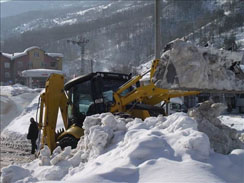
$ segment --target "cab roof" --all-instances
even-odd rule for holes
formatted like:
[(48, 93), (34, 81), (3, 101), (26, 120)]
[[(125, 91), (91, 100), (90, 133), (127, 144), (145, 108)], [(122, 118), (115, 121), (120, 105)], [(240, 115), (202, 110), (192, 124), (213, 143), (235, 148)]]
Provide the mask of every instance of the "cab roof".
[(74, 86), (80, 83), (82, 83), (86, 81), (90, 80), (95, 77), (99, 76), (104, 78), (118, 80), (122, 80), (126, 81), (130, 79), (131, 78), (131, 74), (114, 73), (112, 72), (94, 72), (96, 73), (91, 73), (84, 75), (79, 76), (69, 81), (64, 85), (64, 89), (67, 90), (68, 90)]

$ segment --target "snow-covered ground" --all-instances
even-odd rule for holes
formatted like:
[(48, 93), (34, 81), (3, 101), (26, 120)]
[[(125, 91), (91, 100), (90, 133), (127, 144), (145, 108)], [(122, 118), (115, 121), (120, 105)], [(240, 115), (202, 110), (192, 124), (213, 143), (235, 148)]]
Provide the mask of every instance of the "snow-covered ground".
[(50, 152), (47, 148), (43, 149), (39, 158), (30, 163), (22, 165), (12, 165), (2, 170), (2, 182), (36, 182), (40, 181), (67, 182), (158, 182), (230, 182), (240, 183), (244, 181), (243, 170), (243, 160), (244, 150), (238, 149), (234, 150), (228, 155), (224, 155), (216, 153), (211, 150), (209, 140), (206, 134), (198, 131), (196, 121), (183, 113), (176, 113), (167, 117), (160, 116), (147, 118), (144, 122), (139, 119), (124, 119), (113, 116), (111, 113), (107, 113), (86, 118), (84, 124), (85, 134), (84, 138), (79, 143), (77, 149), (72, 150), (68, 147), (62, 152), (58, 147), (49, 159)]
[[(37, 116), (38, 102), (40, 94), (43, 92), (43, 89), (31, 89), (27, 87), (19, 85), (17, 86), (19, 87), (10, 87), (12, 86), (3, 87), (3, 90), (6, 94), (6, 95), (1, 96), (1, 118), (2, 136), (6, 136), (6, 137), (10, 136), (13, 138), (26, 138), (26, 134), (28, 133), (28, 129), (30, 124), (30, 119), (32, 116), (35, 120)], [(64, 126), (62, 120), (61, 114), (59, 111), (57, 125), (57, 129), (63, 128)], [(22, 93), (22, 92), (26, 92), (27, 93)]]
[(221, 115), (219, 118), (223, 124), (224, 124), (239, 131), (240, 132), (244, 133), (244, 114), (239, 114), (237, 115)]
[[(87, 117), (84, 123), (85, 136), (80, 140), (77, 148), (72, 150), (68, 147), (62, 152), (58, 147), (51, 156), (47, 147), (43, 149), (39, 158), (29, 163), (18, 165), (11, 165), (2, 169), (2, 182), (38, 182), (42, 181), (61, 182), (168, 182), (203, 182), (240, 183), (244, 181), (243, 168), (244, 164), (243, 159), (244, 153), (244, 149), (236, 149), (227, 155), (220, 154), (215, 152), (211, 149), (209, 139), (207, 135), (197, 130), (198, 123), (193, 119), (184, 113), (176, 113), (167, 117), (160, 116), (147, 118), (143, 121), (140, 119), (120, 118), (110, 113), (106, 113)], [(38, 95), (23, 111), (20, 115), (11, 122), (4, 130), (5, 135), (17, 135), (25, 137), (29, 123), (29, 118), (34, 116), (37, 109)], [(223, 116), (219, 117), (222, 121), (232, 121), (235, 125), (243, 123), (242, 115), (239, 116)], [(11, 100), (13, 96), (9, 95)]]
[(15, 118), (22, 113), (22, 112), (29, 103), (39, 94), (40, 90), (41, 89), (33, 89), (17, 84), (16, 84), (12, 86), (0, 86), (0, 92), (1, 90), (0, 97), (0, 104), (1, 108), (0, 115), (1, 121), (0, 123), (1, 127), (1, 131)]

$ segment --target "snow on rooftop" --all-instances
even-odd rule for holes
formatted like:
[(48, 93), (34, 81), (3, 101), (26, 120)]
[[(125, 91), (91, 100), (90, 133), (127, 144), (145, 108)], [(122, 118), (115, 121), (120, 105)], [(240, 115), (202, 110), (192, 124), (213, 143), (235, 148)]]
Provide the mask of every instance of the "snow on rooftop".
[(24, 50), (24, 52), (26, 52), (30, 51), (34, 49), (41, 49), (41, 48), (37, 46), (34, 46), (30, 47)]
[(22, 77), (47, 77), (54, 73), (59, 74), (65, 75), (64, 74), (64, 72), (60, 70), (44, 69), (32, 69), (28, 70), (25, 70), (21, 72)]
[(6, 53), (1, 52), (2, 55), (10, 59), (12, 58), (12, 54)]
[(54, 57), (64, 57), (64, 55), (60, 53), (45, 53), (49, 56)]
[(21, 52), (17, 53), (13, 53), (11, 60), (12, 59), (13, 60), (20, 57), (27, 55), (27, 52)]
[[(41, 50), (41, 48), (37, 46), (33, 46), (31, 47), (30, 47), (26, 49), (22, 52), (13, 53), (13, 54), (6, 53), (2, 53), (2, 55), (12, 60), (13, 60), (20, 57), (24, 56), (28, 54), (28, 51), (30, 51), (34, 49), (38, 49)], [(65, 56), (61, 53), (44, 53), (47, 55), (51, 57), (59, 57), (63, 58)]]

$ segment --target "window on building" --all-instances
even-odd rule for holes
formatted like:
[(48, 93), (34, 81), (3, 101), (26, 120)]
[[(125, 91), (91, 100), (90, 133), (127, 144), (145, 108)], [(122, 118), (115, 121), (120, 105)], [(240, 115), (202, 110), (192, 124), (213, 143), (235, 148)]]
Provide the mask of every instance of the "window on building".
[(22, 68), (23, 66), (23, 64), (20, 60), (18, 63), (17, 61), (17, 66), (18, 68)]
[(10, 73), (9, 72), (5, 72), (4, 76), (5, 74), (5, 78), (10, 78)]
[(56, 62), (51, 62), (50, 65), (52, 67), (56, 67)]
[(34, 52), (34, 56), (36, 57), (39, 57), (39, 52)]
[(8, 69), (9, 67), (10, 69), (10, 63), (9, 62), (5, 62), (4, 64), (4, 68)]
[(31, 61), (29, 64), (29, 68), (32, 68), (33, 65)]

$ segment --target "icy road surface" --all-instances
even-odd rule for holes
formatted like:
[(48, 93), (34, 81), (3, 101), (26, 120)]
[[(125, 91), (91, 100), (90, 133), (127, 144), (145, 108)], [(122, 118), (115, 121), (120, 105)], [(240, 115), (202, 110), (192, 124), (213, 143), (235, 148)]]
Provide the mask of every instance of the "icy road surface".
[(34, 160), (35, 158), (35, 156), (31, 154), (31, 145), (29, 141), (25, 140), (14, 140), (10, 138), (5, 138), (1, 137), (0, 142), (0, 149), (1, 147), (0, 156), (0, 169), (2, 169), (2, 168), (12, 164), (21, 164), (30, 162)]

